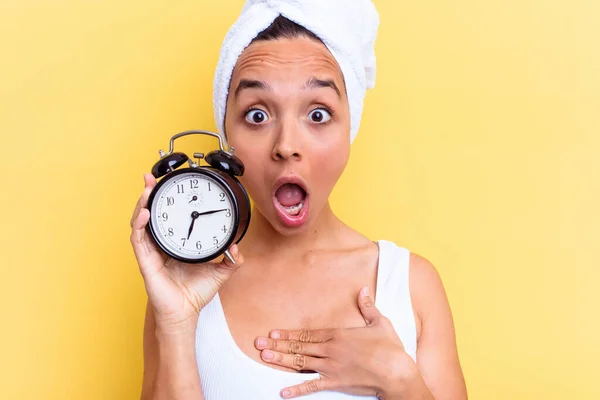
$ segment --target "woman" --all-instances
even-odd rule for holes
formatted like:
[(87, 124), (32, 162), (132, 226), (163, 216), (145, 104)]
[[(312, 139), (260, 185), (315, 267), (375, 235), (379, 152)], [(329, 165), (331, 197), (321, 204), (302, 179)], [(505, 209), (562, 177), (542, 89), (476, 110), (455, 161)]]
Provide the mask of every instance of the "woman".
[[(248, 1), (239, 19), (227, 35), (215, 80), (215, 109), (219, 129), (247, 167), (242, 182), (254, 201), (252, 222), (242, 242), (229, 248), (235, 260), (188, 266), (166, 257), (148, 238), (144, 229), (150, 216), (144, 206), (156, 180), (149, 174), (145, 174), (145, 189), (133, 214), (131, 239), (148, 295), (144, 340), (144, 368), (143, 399), (266, 399), (306, 396), (316, 399), (349, 399), (358, 396), (386, 399), (466, 399), (465, 386), (457, 354), (452, 318), (441, 281), (433, 266), (427, 260), (387, 241), (374, 242), (342, 223), (332, 211), (327, 198), (348, 162), (350, 143), (357, 131), (365, 89), (374, 77), (373, 44), (379, 19), (370, 0), (284, 1)], [(338, 19), (329, 23), (321, 16), (334, 12)], [(353, 29), (342, 36), (344, 22)]]

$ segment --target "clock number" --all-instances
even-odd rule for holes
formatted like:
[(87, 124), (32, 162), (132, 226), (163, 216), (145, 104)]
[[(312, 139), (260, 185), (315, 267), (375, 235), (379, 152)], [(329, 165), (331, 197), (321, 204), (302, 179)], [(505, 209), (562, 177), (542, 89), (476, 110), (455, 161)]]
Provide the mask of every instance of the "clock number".
[(167, 197), (167, 206), (175, 205), (174, 204), (174, 197)]
[(225, 200), (225, 193), (221, 193), (219, 194), (220, 198), (220, 202), (224, 202)]
[(185, 244), (187, 239), (185, 238), (181, 238), (182, 242), (182, 246), (185, 247)]
[(192, 179), (194, 180), (190, 180), (190, 185), (191, 189), (197, 189), (198, 187), (198, 180), (196, 179)]
[(208, 182), (208, 191), (211, 191), (211, 182)]
[(169, 228), (168, 231), (168, 235), (170, 236), (174, 236), (174, 233), (173, 228)]
[(168, 219), (168, 215), (165, 211), (162, 215), (163, 220), (165, 223)]
[(184, 193), (184, 185), (182, 184), (178, 184), (177, 187), (177, 192), (178, 194), (183, 193)]
[(227, 229), (225, 225), (224, 225), (222, 229), (221, 230), (225, 233), (227, 233)]
[(231, 217), (231, 209), (227, 209), (226, 212), (226, 217)]
[(216, 236), (213, 236), (213, 243), (214, 245), (218, 245), (218, 240)]
[(197, 241), (196, 244), (196, 248), (199, 250), (203, 249), (202, 248), (201, 242), (199, 241)]

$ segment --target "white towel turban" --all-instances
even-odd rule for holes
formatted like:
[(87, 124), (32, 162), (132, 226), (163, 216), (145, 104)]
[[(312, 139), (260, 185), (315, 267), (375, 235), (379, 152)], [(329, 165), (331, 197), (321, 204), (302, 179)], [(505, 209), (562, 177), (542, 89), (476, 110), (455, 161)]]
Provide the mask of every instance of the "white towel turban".
[(376, 61), (374, 51), (374, 45), (379, 24), (379, 16), (371, 0), (247, 0), (238, 19), (229, 30), (223, 42), (214, 81), (213, 105), (218, 132), (225, 142), (224, 123), (227, 99), (232, 72), (240, 55), (258, 34), (270, 26), (273, 21), (280, 15), (308, 29), (323, 41), (340, 66), (345, 82), (351, 120), (350, 141), (354, 140), (360, 125), (366, 89), (374, 87), (376, 71)]

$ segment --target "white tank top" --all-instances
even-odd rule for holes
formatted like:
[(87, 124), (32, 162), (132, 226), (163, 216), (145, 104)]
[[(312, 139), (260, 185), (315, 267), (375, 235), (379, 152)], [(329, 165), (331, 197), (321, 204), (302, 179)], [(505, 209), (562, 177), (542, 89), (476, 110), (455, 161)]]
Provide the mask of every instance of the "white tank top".
[[(196, 336), (196, 357), (203, 393), (206, 400), (281, 400), (280, 391), (287, 387), (297, 385), (320, 376), (316, 373), (297, 373), (274, 369), (250, 358), (238, 347), (230, 333), (218, 293), (213, 299), (201, 312), (198, 320)], [(376, 293), (376, 307), (391, 321), (407, 352), (416, 361), (416, 327), (409, 290), (409, 251), (388, 241), (378, 241), (379, 253)], [(331, 391), (325, 391), (302, 397), (311, 400), (325, 400), (376, 399), (376, 397), (359, 397)]]

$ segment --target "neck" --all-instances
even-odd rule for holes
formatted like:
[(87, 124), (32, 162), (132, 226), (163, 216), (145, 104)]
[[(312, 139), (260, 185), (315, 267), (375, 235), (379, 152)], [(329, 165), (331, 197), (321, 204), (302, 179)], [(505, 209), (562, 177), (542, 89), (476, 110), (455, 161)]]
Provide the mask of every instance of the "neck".
[(272, 255), (277, 254), (303, 254), (309, 251), (330, 246), (337, 236), (335, 233), (345, 226), (333, 212), (328, 202), (315, 221), (309, 226), (305, 227), (303, 231), (297, 234), (289, 235), (284, 235), (274, 229), (268, 220), (254, 207), (252, 211), (251, 223), (245, 238), (241, 242), (243, 255), (249, 255), (255, 254), (259, 255), (268, 254)]

